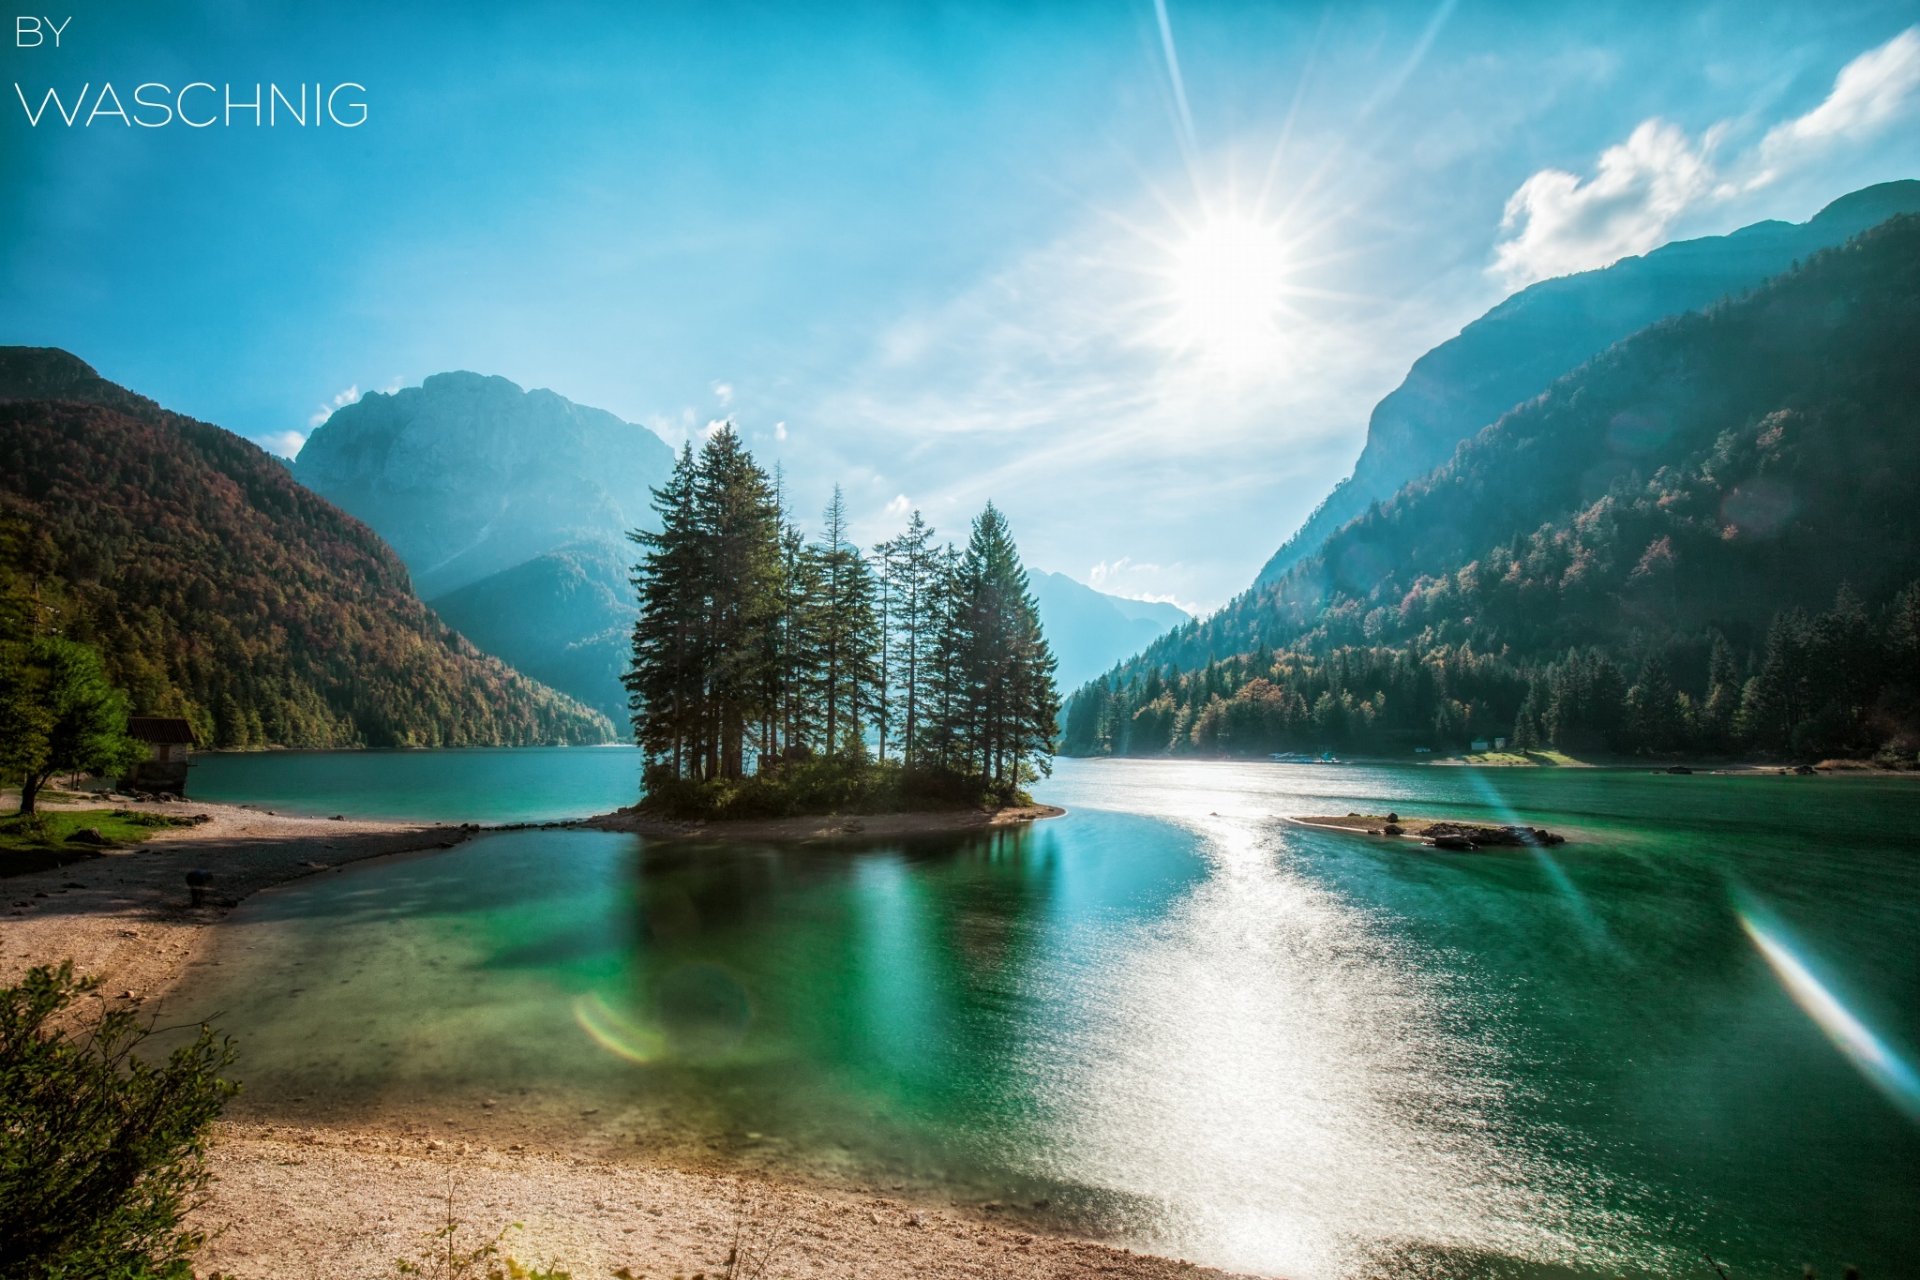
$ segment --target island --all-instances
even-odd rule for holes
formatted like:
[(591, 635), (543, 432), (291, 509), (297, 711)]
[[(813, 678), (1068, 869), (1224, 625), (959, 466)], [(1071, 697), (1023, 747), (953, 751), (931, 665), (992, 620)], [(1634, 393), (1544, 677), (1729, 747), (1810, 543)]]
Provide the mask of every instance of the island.
[(1350, 812), (1342, 816), (1299, 816), (1289, 819), (1297, 825), (1362, 835), (1415, 841), (1425, 847), (1465, 853), (1485, 848), (1540, 848), (1565, 844), (1565, 837), (1545, 829), (1520, 825), (1494, 825), (1454, 819), (1403, 817), (1395, 812), (1379, 815)]

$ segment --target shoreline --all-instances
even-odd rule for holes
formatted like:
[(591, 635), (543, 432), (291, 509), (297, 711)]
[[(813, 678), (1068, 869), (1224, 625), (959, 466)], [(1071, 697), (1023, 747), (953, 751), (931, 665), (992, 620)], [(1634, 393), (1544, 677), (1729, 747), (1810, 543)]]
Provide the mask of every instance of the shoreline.
[(980, 832), (1020, 827), (1042, 820), (1065, 816), (1067, 811), (1059, 806), (1036, 804), (989, 811), (973, 809), (913, 811), (864, 815), (813, 815), (760, 819), (669, 819), (643, 814), (630, 807), (565, 825), (637, 835), (659, 840), (741, 840), (788, 843), (808, 843), (849, 839), (880, 839)]
[[(302, 1280), (314, 1274), (390, 1275), (395, 1257), (415, 1257), (434, 1231), (445, 1226), (449, 1191), (468, 1248), (519, 1222), (503, 1248), (525, 1264), (557, 1260), (583, 1279), (631, 1266), (634, 1275), (722, 1274), (736, 1227), (783, 1232), (786, 1267), (860, 1280), (891, 1280), (905, 1269), (928, 1280), (1131, 1277), (1141, 1280), (1231, 1280), (1227, 1273), (1038, 1226), (1014, 1206), (960, 1204), (835, 1185), (789, 1169), (770, 1174), (692, 1167), (639, 1153), (614, 1158), (568, 1141), (479, 1142), (415, 1120), (334, 1123), (259, 1113), (215, 1121), (207, 1157), (215, 1181), (192, 1221), (210, 1236), (195, 1266), (267, 1280)], [(156, 1007), (218, 942), (219, 926), (243, 899), (269, 888), (379, 857), (448, 851), (493, 827), (286, 816), (247, 806), (193, 802), (103, 801), (46, 803), (46, 809), (122, 808), (209, 819), (73, 863), (0, 879), (0, 981), (15, 982), (31, 967), (72, 958), (77, 974), (101, 976), (103, 985), (77, 1009)], [(1053, 805), (1020, 809), (775, 820), (778, 836), (750, 835), (769, 824), (700, 824), (694, 835), (805, 840), (1007, 829), (1065, 813)], [(190, 906), (184, 876), (198, 866), (215, 873), (207, 905)]]

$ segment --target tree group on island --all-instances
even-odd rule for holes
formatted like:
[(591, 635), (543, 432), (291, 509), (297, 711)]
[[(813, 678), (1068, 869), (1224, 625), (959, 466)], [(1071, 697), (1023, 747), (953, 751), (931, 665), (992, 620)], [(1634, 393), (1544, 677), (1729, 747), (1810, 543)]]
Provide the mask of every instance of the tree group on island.
[(844, 497), (836, 486), (817, 538), (809, 540), (792, 518), (779, 481), (756, 463), (730, 424), (713, 433), (698, 451), (686, 445), (670, 478), (653, 496), (661, 528), (631, 534), (643, 551), (633, 579), (639, 602), (628, 685), (636, 741), (646, 755), (645, 810), (672, 815), (752, 816), (1015, 804), (1023, 783), (1050, 770), (1058, 708), (1050, 653), (1007, 522), (990, 503), (975, 520), (965, 549), (942, 543), (916, 510), (904, 531), (865, 553), (851, 541)]

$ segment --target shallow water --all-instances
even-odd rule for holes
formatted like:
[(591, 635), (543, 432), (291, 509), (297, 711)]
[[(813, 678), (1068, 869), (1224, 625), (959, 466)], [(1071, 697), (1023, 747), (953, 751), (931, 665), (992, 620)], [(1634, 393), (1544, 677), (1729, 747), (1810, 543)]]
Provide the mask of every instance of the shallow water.
[[(1920, 1035), (1920, 865), (1909, 830), (1920, 790), (1898, 779), (1672, 777), (1622, 773), (1065, 761), (1041, 794), (1072, 812), (1022, 833), (843, 849), (660, 845), (584, 830), (481, 837), (453, 853), (350, 868), (249, 899), (168, 1014), (216, 1012), (241, 1044), (246, 1108), (350, 1118), (457, 1118), (458, 1133), (536, 1132), (603, 1149), (782, 1167), (928, 1193), (1032, 1207), (1055, 1221), (1210, 1263), (1302, 1277), (1359, 1276), (1388, 1263), (1410, 1274), (1706, 1275), (1703, 1249), (1743, 1277), (1859, 1263), (1870, 1278), (1920, 1270), (1920, 1136), (1910, 1066)], [(1561, 850), (1449, 855), (1291, 826), (1284, 815), (1385, 809), (1542, 822), (1575, 837)]]
[(192, 798), (231, 803), (252, 803), (284, 813), (318, 816), (346, 813), (356, 817), (492, 824), (550, 821), (607, 812), (633, 802), (639, 787), (640, 753), (629, 745), (573, 748), (478, 748), (432, 751), (399, 750), (195, 753), (188, 789)]

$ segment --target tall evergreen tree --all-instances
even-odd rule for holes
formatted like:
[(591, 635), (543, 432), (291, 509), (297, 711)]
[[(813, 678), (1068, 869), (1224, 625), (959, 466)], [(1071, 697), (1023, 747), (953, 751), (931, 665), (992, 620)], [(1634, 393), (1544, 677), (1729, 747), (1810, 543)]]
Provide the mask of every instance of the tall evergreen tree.
[(1043, 636), (1028, 581), (1004, 517), (990, 502), (974, 523), (971, 538), (954, 577), (955, 606), (948, 620), (957, 681), (948, 730), (971, 772), (979, 773), (1003, 797), (1015, 791), (1029, 762), (1049, 771), (1059, 707), (1053, 681), (1055, 660)]
[(830, 752), (853, 752), (852, 744), (863, 740), (867, 714), (878, 679), (878, 626), (875, 611), (875, 585), (871, 569), (857, 547), (851, 544), (842, 491), (837, 484), (826, 512), (818, 556), (822, 603), (816, 640), (820, 654), (820, 693), (824, 715), (825, 747)]
[(940, 553), (933, 544), (933, 531), (917, 508), (912, 512), (906, 530), (881, 546), (881, 555), (889, 565), (891, 603), (885, 620), (893, 634), (891, 692), (897, 714), (887, 716), (888, 724), (897, 726), (901, 761), (910, 765), (925, 759), (923, 722), (937, 642), (936, 597), (941, 585)]

